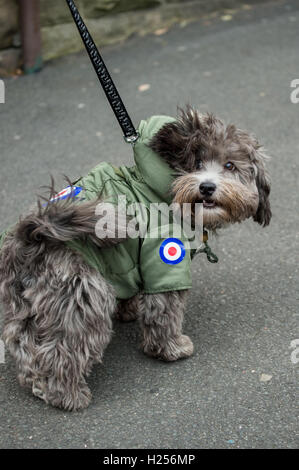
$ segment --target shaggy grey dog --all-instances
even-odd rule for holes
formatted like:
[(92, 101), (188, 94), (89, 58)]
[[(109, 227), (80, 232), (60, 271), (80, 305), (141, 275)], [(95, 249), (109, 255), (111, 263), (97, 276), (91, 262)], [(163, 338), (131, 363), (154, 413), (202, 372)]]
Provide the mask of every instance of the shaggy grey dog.
[[(183, 313), (188, 291), (172, 291), (155, 294), (140, 294), (128, 300), (122, 300), (117, 304), (112, 286), (93, 268), (85, 263), (80, 254), (68, 248), (64, 242), (75, 239), (91, 239), (101, 250), (116, 243), (122, 243), (122, 239), (100, 239), (95, 236), (95, 209), (100, 201), (96, 200), (78, 205), (70, 201), (54, 204), (41, 205), (16, 225), (6, 237), (0, 255), (0, 294), (5, 307), (5, 317), (3, 337), (16, 362), (20, 384), (31, 388), (33, 393), (51, 405), (68, 410), (76, 410), (88, 406), (92, 395), (85, 380), (93, 364), (101, 362), (104, 351), (111, 338), (113, 316), (127, 322), (139, 318), (143, 336), (142, 348), (146, 354), (168, 361), (172, 361), (192, 355), (193, 345), (191, 339), (182, 333)], [(271, 215), (269, 200), (270, 184), (265, 169), (265, 156), (255, 137), (231, 125), (227, 126), (219, 119), (211, 115), (202, 115), (188, 107), (176, 120), (163, 126), (153, 138), (150, 144), (151, 148), (162, 157), (177, 175), (173, 188), (173, 200), (178, 204), (203, 202), (203, 222), (205, 227), (213, 231), (231, 223), (240, 222), (250, 217), (263, 226), (269, 225)]]

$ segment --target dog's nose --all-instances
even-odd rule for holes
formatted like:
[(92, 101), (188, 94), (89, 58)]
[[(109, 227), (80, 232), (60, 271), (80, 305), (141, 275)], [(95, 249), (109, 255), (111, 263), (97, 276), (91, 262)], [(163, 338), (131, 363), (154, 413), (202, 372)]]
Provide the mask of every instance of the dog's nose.
[(201, 194), (205, 196), (210, 196), (215, 192), (216, 188), (216, 184), (215, 184), (211, 182), (204, 182), (199, 185), (200, 192)]

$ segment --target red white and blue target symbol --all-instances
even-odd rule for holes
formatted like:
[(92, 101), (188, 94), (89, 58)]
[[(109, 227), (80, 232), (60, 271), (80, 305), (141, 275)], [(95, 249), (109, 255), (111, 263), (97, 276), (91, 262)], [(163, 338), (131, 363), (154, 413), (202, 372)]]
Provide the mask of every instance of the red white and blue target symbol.
[(63, 200), (69, 197), (71, 197), (73, 198), (77, 196), (81, 192), (83, 188), (82, 187), (74, 186), (68, 186), (68, 187), (64, 189), (57, 194), (52, 198), (51, 197), (50, 202), (54, 202), (59, 200)]
[(164, 263), (174, 265), (180, 263), (184, 259), (186, 252), (184, 245), (182, 241), (176, 238), (168, 238), (163, 241), (160, 247), (159, 253), (161, 259)]

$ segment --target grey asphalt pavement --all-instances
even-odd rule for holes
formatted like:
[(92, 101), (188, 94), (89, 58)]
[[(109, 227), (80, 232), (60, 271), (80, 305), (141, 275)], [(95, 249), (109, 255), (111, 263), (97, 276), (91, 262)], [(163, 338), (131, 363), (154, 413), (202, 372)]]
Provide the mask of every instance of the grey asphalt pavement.
[[(291, 360), (291, 341), (298, 338), (298, 205), (299, 105), (290, 102), (291, 81), (299, 76), (299, 3), (293, 0), (270, 3), (223, 16), (219, 15), (186, 25), (178, 25), (165, 34), (132, 38), (124, 44), (103, 49), (103, 54), (135, 123), (153, 114), (175, 114), (177, 106), (189, 102), (203, 111), (212, 111), (225, 119), (254, 132), (272, 155), (269, 167), (273, 182), (272, 197), (273, 219), (269, 228), (263, 229), (251, 220), (225, 230), (210, 244), (221, 260), (217, 265), (210, 265), (204, 257), (197, 257), (193, 265), (194, 285), (187, 308), (184, 331), (194, 340), (195, 352), (192, 358), (171, 365), (145, 357), (139, 349), (140, 336), (137, 324), (116, 324), (114, 337), (106, 352), (103, 365), (94, 368), (89, 383), (93, 393), (93, 401), (88, 409), (77, 413), (67, 413), (47, 406), (17, 384), (13, 362), (7, 354), (5, 364), (0, 364), (0, 448), (294, 448), (298, 446), (298, 367)], [(123, 165), (132, 163), (131, 148), (124, 144), (118, 126), (100, 89), (85, 52), (51, 62), (36, 76), (6, 80), (6, 105), (0, 104), (0, 231), (15, 220), (32, 202), (41, 185), (48, 184), (51, 173), (61, 182), (63, 173), (75, 179), (103, 160)], [(149, 90), (139, 92), (139, 86), (149, 84)]]

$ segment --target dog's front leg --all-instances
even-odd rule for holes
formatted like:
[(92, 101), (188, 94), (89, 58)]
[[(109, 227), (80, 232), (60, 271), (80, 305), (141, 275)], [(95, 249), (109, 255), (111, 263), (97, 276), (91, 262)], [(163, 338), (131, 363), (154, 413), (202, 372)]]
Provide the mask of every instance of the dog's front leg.
[(156, 357), (166, 361), (174, 361), (180, 358), (191, 356), (193, 352), (193, 344), (191, 340), (188, 336), (182, 334), (182, 328), (184, 309), (187, 291), (170, 291), (170, 292), (155, 294), (145, 294), (141, 303), (140, 321), (143, 332), (143, 350), (147, 355)]

